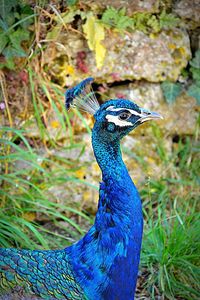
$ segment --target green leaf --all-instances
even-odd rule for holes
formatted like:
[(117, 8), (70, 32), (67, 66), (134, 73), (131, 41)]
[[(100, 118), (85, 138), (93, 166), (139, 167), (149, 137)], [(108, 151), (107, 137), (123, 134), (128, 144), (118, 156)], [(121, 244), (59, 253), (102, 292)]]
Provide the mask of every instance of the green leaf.
[(6, 61), (5, 62), (0, 64), (0, 69), (3, 69), (5, 67), (9, 69), (14, 70), (15, 69), (15, 65), (13, 57), (9, 57), (11, 58), (6, 58)]
[(8, 30), (8, 26), (6, 22), (0, 19), (0, 28), (5, 31)]
[(29, 39), (29, 31), (27, 31), (21, 28), (18, 29), (10, 34), (9, 35), (10, 40), (11, 42), (15, 47), (16, 48), (21, 48), (21, 42)]
[(196, 85), (197, 84), (192, 84), (187, 91), (187, 94), (192, 97), (196, 99), (199, 106), (200, 104), (200, 86)]
[(26, 55), (25, 51), (21, 48), (21, 46), (17, 48), (14, 46), (10, 44), (3, 50), (2, 54), (3, 52), (3, 55), (7, 58), (5, 59), (9, 58), (20, 57), (25, 57)]
[(0, 0), (0, 14), (2, 19), (3, 19), (4, 21), (7, 16), (7, 14), (11, 12), (12, 8), (16, 6), (18, 2), (17, 0)]
[(195, 56), (190, 62), (190, 64), (192, 67), (200, 69), (200, 49), (196, 51)]
[(0, 53), (2, 53), (2, 52), (6, 46), (9, 41), (9, 38), (6, 36), (8, 35), (6, 35), (2, 32), (0, 32)]
[(133, 26), (133, 20), (129, 17), (125, 15), (126, 11), (125, 8), (118, 10), (114, 9), (116, 8), (110, 7), (103, 13), (101, 21), (108, 26), (111, 27), (115, 28), (119, 30), (125, 30), (128, 28), (132, 28)]
[(5, 16), (4, 21), (6, 24), (6, 30), (14, 24), (16, 20), (15, 19), (15, 14), (12, 12), (9, 13)]
[(169, 81), (166, 81), (162, 83), (161, 86), (164, 96), (167, 102), (167, 103), (172, 104), (176, 99), (178, 97), (182, 90), (182, 87), (180, 83), (173, 83)]
[(66, 2), (68, 6), (72, 6), (76, 5), (77, 1), (78, 0), (66, 0)]
[(200, 69), (198, 68), (191, 67), (190, 70), (192, 72), (192, 76), (194, 80), (195, 80), (197, 85), (200, 85)]
[(173, 15), (174, 14), (169, 14), (167, 13), (163, 10), (159, 18), (160, 18), (160, 26), (161, 28), (165, 28), (166, 29), (175, 27), (180, 23), (180, 19)]
[(155, 17), (157, 16), (153, 15), (147, 20), (147, 25), (152, 28), (155, 33), (159, 32), (160, 31), (160, 27), (159, 20)]

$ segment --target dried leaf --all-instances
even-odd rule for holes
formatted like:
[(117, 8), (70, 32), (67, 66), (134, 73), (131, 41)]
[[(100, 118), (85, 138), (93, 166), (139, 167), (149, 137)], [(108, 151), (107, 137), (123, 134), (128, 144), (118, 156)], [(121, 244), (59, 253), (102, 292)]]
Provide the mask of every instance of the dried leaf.
[(105, 36), (105, 34), (104, 25), (99, 22), (98, 21), (94, 16), (90, 15), (87, 19), (86, 23), (83, 26), (83, 30), (86, 36), (88, 43), (89, 48), (95, 52), (95, 57), (97, 66), (99, 69), (102, 68), (104, 61), (106, 53), (106, 49), (102, 44), (101, 42), (104, 40)]

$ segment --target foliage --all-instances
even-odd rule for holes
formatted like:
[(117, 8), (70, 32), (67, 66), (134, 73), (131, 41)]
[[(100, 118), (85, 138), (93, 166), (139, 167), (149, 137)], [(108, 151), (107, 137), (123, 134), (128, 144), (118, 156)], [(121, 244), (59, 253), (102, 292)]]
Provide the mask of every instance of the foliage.
[(27, 27), (33, 22), (34, 15), (32, 10), (29, 5), (22, 4), (22, 2), (15, 0), (7, 1), (1, 0), (0, 5), (1, 12), (0, 25), (0, 52), (5, 58), (5, 63), (1, 64), (0, 68), (6, 67), (12, 69), (15, 67), (14, 62), (14, 57), (24, 57), (27, 55), (22, 46), (22, 42), (30, 40), (30, 32)]
[[(74, 228), (75, 232), (69, 235), (77, 239), (78, 234), (84, 234), (79, 225), (67, 216), (67, 212), (73, 213), (88, 219), (85, 215), (74, 208), (63, 204), (60, 204), (55, 201), (49, 201), (48, 198), (50, 195), (49, 188), (57, 185), (61, 186), (63, 182), (78, 182), (78, 179), (71, 172), (67, 172), (68, 166), (67, 160), (59, 163), (59, 159), (55, 157), (48, 157), (42, 156), (32, 149), (26, 136), (28, 132), (11, 128), (1, 127), (1, 140), (1, 154), (0, 159), (1, 165), (0, 186), (1, 184), (0, 199), (1, 212), (0, 215), (0, 245), (4, 247), (8, 247), (12, 246), (34, 248), (41, 245), (44, 248), (50, 247), (48, 242), (45, 238), (46, 234), (55, 235), (44, 227), (40, 228), (36, 221), (38, 214), (45, 216), (50, 220), (58, 227), (60, 226), (58, 220), (59, 218), (70, 225), (63, 228), (65, 235), (58, 235), (58, 240), (65, 244), (70, 231), (70, 226)], [(18, 144), (20, 141), (20, 147)], [(55, 244), (51, 246), (55, 247)]]
[(180, 214), (181, 224), (174, 210), (170, 211), (173, 216), (170, 220), (161, 212), (161, 208), (160, 206), (159, 211), (158, 221), (154, 222), (149, 220), (145, 234), (143, 244), (143, 254), (142, 258), (143, 264), (152, 272), (147, 283), (151, 294), (151, 299), (153, 299), (155, 295), (155, 291), (153, 288), (154, 283), (168, 299), (177, 299), (179, 296), (189, 300), (199, 299), (200, 291), (198, 291), (198, 279), (200, 275), (198, 266), (199, 260), (200, 239), (198, 233), (199, 220), (197, 214), (193, 214), (188, 217)]
[(78, 0), (66, 0), (67, 5), (72, 6), (76, 5)]
[(128, 29), (133, 27), (133, 20), (129, 17), (125, 15), (126, 11), (125, 8), (119, 9), (121, 10), (116, 10), (115, 8), (111, 7), (107, 9), (106, 9), (103, 14), (101, 20), (104, 24), (110, 27), (118, 29), (120, 31)]
[(173, 13), (167, 13), (165, 12), (167, 11), (163, 10), (160, 15), (159, 18), (160, 28), (167, 29), (169, 29), (175, 27), (180, 23), (180, 19), (172, 14)]
[(95, 56), (97, 67), (98, 68), (100, 69), (103, 65), (104, 59), (105, 59), (106, 49), (102, 44), (103, 39), (104, 41), (105, 35), (104, 26), (99, 22), (98, 21), (93, 15), (89, 15), (87, 18), (86, 22), (83, 26), (83, 30), (86, 36), (87, 41), (88, 39), (88, 44), (89, 48), (95, 52)]
[[(141, 269), (148, 273), (148, 278), (145, 277), (144, 288), (149, 291), (150, 299), (156, 299), (157, 291), (160, 290), (164, 298), (171, 299), (177, 299), (181, 298), (190, 300), (199, 298), (200, 293), (198, 283), (198, 278), (200, 274), (199, 258), (200, 254), (200, 239), (198, 234), (198, 230), (200, 219), (198, 213), (198, 196), (195, 191), (198, 191), (198, 172), (200, 164), (197, 152), (198, 146), (194, 139), (187, 138), (186, 141), (180, 141), (173, 150), (172, 154), (165, 158), (165, 163), (169, 169), (169, 176), (161, 177), (159, 181), (150, 180), (147, 186), (142, 186), (142, 193), (145, 221), (145, 225), (141, 261)], [(160, 138), (158, 142), (160, 145)]]
[[(190, 68), (190, 72), (192, 79), (192, 85), (191, 83), (186, 91), (188, 95), (195, 98), (198, 104), (200, 104), (200, 50), (197, 50), (194, 57), (189, 63), (191, 67)], [(180, 94), (183, 91), (184, 87), (178, 82), (173, 83), (173, 82), (166, 81), (161, 84), (161, 87), (165, 98), (168, 103), (172, 104)], [(185, 74), (188, 75), (188, 73)]]
[(117, 30), (122, 32), (125, 30), (139, 30), (144, 32), (145, 33), (153, 32), (156, 33), (160, 31), (162, 29), (169, 29), (175, 27), (179, 24), (180, 19), (176, 17), (172, 14), (169, 14), (164, 11), (159, 15), (148, 13), (136, 13), (131, 17), (127, 16), (126, 14), (126, 10), (123, 8), (119, 10), (116, 9), (112, 7), (109, 7), (104, 11), (102, 15), (101, 22), (111, 28), (113, 28)]
[(190, 62), (190, 71), (192, 74), (193, 82), (194, 82), (189, 88), (187, 92), (189, 96), (190, 96), (194, 97), (197, 101), (200, 106), (200, 50), (197, 50), (195, 54), (195, 56)]
[(167, 103), (172, 104), (176, 99), (178, 97), (182, 90), (182, 88), (180, 83), (175, 83), (168, 81), (164, 81), (161, 85), (162, 90), (164, 94), (165, 98), (167, 102)]

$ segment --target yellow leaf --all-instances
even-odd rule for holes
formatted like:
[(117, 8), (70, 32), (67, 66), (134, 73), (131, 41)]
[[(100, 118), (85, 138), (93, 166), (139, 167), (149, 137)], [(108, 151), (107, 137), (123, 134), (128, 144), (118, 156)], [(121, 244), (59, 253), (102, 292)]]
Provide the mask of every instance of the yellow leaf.
[(95, 58), (97, 66), (100, 69), (103, 65), (106, 53), (106, 49), (102, 44), (101, 42), (104, 40), (105, 36), (105, 34), (104, 25), (99, 22), (93, 15), (90, 15), (87, 19), (86, 23), (83, 26), (83, 30), (86, 36), (90, 50), (94, 51), (95, 53)]

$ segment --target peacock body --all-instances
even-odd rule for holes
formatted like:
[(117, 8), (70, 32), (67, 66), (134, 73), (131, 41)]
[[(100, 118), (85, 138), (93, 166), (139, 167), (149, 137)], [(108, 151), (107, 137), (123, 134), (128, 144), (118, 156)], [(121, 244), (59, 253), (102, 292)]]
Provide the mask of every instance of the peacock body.
[(139, 107), (131, 101), (122, 99), (109, 100), (100, 106), (91, 91), (87, 89), (92, 80), (88, 78), (75, 87), (66, 92), (66, 104), (67, 108), (74, 105), (94, 115), (95, 123), (92, 132), (92, 144), (95, 156), (102, 172), (102, 180), (100, 184), (98, 209), (94, 224), (88, 232), (81, 240), (69, 247), (61, 250), (52, 250), (40, 251), (34, 250), (0, 249), (0, 289), (2, 295), (19, 287), (25, 295), (34, 295), (43, 299), (51, 299), (126, 300), (133, 300), (136, 286), (141, 246), (143, 226), (143, 218), (140, 197), (123, 161), (120, 149), (120, 140), (137, 126), (147, 120), (160, 118), (160, 114), (152, 113)]

